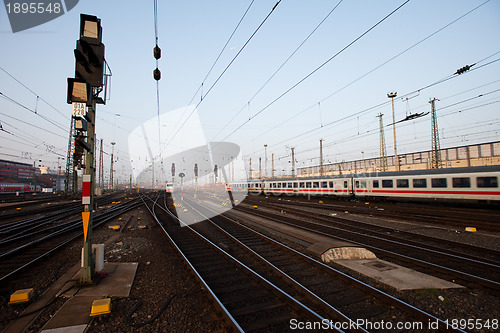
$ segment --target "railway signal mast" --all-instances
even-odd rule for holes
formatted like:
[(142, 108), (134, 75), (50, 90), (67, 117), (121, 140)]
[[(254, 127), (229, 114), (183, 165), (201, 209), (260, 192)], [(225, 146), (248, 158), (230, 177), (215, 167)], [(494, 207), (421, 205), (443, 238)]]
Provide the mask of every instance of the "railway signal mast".
[(75, 68), (75, 78), (68, 78), (68, 91), (67, 102), (72, 104), (75, 128), (78, 132), (75, 142), (75, 147), (79, 146), (85, 150), (85, 172), (83, 176), (84, 184), (82, 196), (82, 203), (84, 207), (82, 214), (84, 233), (84, 244), (82, 252), (82, 265), (80, 279), (80, 284), (85, 285), (92, 284), (94, 276), (94, 264), (92, 256), (92, 233), (94, 202), (95, 180), (94, 150), (95, 144), (95, 120), (96, 104), (105, 104), (105, 100), (98, 96), (103, 89), (104, 59), (104, 45), (102, 41), (102, 35), (101, 20), (95, 16), (80, 14), (80, 36), (74, 51), (76, 63)]

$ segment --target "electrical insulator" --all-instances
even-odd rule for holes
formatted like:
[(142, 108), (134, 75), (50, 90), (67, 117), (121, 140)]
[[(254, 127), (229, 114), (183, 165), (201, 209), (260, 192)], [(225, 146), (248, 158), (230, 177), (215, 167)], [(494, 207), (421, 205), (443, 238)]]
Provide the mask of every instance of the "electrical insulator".
[(153, 50), (154, 58), (157, 60), (161, 58), (161, 49), (157, 46), (159, 45), (156, 45)]
[(153, 72), (153, 76), (156, 81), (159, 81), (161, 78), (161, 73), (159, 69), (157, 67)]
[(474, 64), (472, 65), (467, 65), (457, 70), (455, 74), (458, 74), (459, 75), (467, 71), (473, 66), (474, 66)]

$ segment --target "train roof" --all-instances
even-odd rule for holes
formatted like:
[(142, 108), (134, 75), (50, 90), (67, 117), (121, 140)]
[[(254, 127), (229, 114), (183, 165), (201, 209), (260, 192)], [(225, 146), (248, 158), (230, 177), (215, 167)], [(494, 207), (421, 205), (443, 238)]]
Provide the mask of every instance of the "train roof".
[(402, 171), (382, 172), (376, 172), (352, 174), (336, 175), (315, 176), (288, 178), (278, 178), (256, 179), (250, 179), (246, 181), (235, 181), (230, 183), (245, 182), (263, 182), (261, 181), (273, 182), (308, 181), (331, 179), (354, 178), (377, 177), (404, 176), (419, 175), (430, 175), (449, 174), (472, 173), (495, 172), (500, 172), (500, 165), (494, 165), (492, 166), (462, 167), (433, 169), (413, 170)]
[(500, 165), (495, 165), (491, 166), (464, 167), (448, 168), (433, 169), (417, 170), (399, 171), (387, 172), (382, 172), (362, 173), (354, 175), (353, 174), (353, 178), (377, 177), (398, 176), (423, 175), (436, 175), (449, 174), (472, 173), (495, 172), (500, 172)]

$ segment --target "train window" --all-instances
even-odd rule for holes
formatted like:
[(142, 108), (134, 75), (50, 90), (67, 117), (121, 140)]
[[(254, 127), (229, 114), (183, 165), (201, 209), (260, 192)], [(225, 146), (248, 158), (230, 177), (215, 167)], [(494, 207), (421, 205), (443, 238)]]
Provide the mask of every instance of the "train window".
[(292, 188), (293, 187), (292, 183), (288, 183), (288, 188)]
[(319, 182), (313, 182), (313, 188), (319, 188)]
[(333, 182), (334, 181), (330, 181), (329, 183), (329, 187), (332, 188), (334, 187)]
[(300, 188), (305, 188), (305, 183), (304, 182), (300, 182)]
[(498, 187), (498, 178), (496, 177), (477, 177), (477, 187), (484, 188), (489, 188)]
[(306, 182), (306, 188), (311, 188), (312, 184), (311, 182)]
[(287, 184), (286, 183), (282, 183), (282, 187), (285, 188), (287, 187)]
[(361, 181), (361, 188), (366, 188), (367, 186), (366, 185), (366, 181)]
[(379, 188), (379, 180), (373, 180), (373, 188)]
[(360, 182), (358, 181), (355, 182), (355, 187), (358, 188), (360, 187)]
[(416, 188), (426, 188), (427, 186), (427, 180), (425, 179), (413, 179), (413, 187)]
[(277, 183), (277, 187), (280, 188), (281, 188), (281, 183)]
[(446, 188), (447, 186), (447, 179), (445, 178), (432, 178), (431, 181), (431, 186), (434, 188)]
[(409, 180), (407, 179), (397, 179), (397, 187), (400, 188), (408, 188), (409, 186)]
[(471, 187), (470, 178), (468, 177), (462, 177), (458, 178), (452, 178), (452, 184), (454, 188), (469, 188)]
[(294, 184), (293, 182), (293, 187), (296, 188), (298, 188), (298, 184), (296, 181)]
[(325, 182), (321, 182), (321, 187), (324, 188), (328, 188), (328, 182), (324, 181)]
[(348, 182), (346, 181), (344, 181), (344, 188), (348, 188)]
[(382, 187), (385, 188), (392, 188), (393, 186), (393, 180), (389, 179), (384, 179), (386, 180), (382, 180)]

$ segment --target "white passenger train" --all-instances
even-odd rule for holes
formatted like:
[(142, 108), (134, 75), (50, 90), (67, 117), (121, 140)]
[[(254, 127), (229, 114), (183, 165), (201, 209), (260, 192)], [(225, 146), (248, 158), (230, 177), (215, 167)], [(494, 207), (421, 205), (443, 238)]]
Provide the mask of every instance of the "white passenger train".
[(249, 194), (302, 195), (322, 195), (326, 196), (399, 198), (408, 199), (431, 199), (487, 201), (495, 201), (500, 202), (500, 190), (498, 180), (500, 176), (500, 166), (483, 166), (481, 167), (455, 168), (372, 173), (315, 177), (280, 178), (252, 180), (231, 183), (231, 191), (247, 190)]

